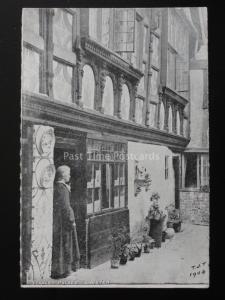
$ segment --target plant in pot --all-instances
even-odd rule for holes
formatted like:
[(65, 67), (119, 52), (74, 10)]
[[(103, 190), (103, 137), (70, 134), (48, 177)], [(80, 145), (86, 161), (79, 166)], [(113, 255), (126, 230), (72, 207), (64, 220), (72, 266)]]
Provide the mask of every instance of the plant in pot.
[(142, 243), (134, 243), (135, 249), (135, 257), (140, 257), (142, 252)]
[(121, 265), (125, 265), (127, 263), (129, 255), (129, 248), (127, 244), (123, 246), (122, 249), (121, 255), (120, 258), (120, 263)]
[(135, 259), (135, 248), (134, 244), (130, 244), (129, 247), (129, 260), (132, 261)]
[(180, 213), (179, 209), (176, 209), (174, 205), (171, 205), (167, 207), (168, 215), (167, 227), (169, 228), (173, 228), (175, 232), (180, 232), (181, 228), (181, 220)]
[[(112, 268), (119, 268), (120, 261), (123, 264), (125, 264), (128, 256), (128, 251), (126, 245), (129, 241), (129, 235), (125, 227), (121, 228), (114, 228), (111, 233), (112, 248), (111, 267)], [(122, 262), (121, 260), (122, 257)]]

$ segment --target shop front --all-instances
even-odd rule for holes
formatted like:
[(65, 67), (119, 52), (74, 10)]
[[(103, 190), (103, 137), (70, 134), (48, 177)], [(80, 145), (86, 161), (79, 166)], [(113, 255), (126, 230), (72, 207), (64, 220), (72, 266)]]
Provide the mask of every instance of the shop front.
[[(80, 263), (80, 268), (91, 268), (109, 260), (111, 256), (111, 231), (117, 227), (126, 227), (132, 238), (138, 233), (147, 212), (150, 194), (154, 191), (159, 192), (165, 205), (174, 199), (174, 179), (172, 163), (173, 152), (167, 147), (175, 148), (180, 153), (187, 141), (182, 137), (173, 137), (165, 132), (159, 133), (155, 130), (136, 125), (132, 122), (120, 120), (119, 118), (105, 116), (99, 112), (91, 113), (70, 105), (63, 105), (56, 101), (51, 101), (44, 96), (36, 96), (32, 94), (24, 94), (23, 99), (22, 149), (22, 241), (22, 272), (23, 282), (35, 284), (41, 280), (49, 279), (51, 268), (53, 191), (54, 173), (58, 166), (66, 164), (71, 167), (71, 204), (75, 212), (80, 252), (81, 256)], [(146, 186), (139, 191), (137, 187), (137, 176), (139, 171), (147, 173)], [(133, 159), (129, 154), (137, 154)], [(148, 156), (143, 160), (143, 154)]]

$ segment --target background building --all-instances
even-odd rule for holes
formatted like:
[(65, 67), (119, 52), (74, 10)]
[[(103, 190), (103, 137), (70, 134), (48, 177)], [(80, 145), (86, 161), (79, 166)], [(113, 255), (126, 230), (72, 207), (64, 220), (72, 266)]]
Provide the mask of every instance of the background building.
[[(195, 117), (190, 117), (193, 108), (200, 100), (195, 79), (200, 64), (196, 55), (200, 38), (200, 31), (196, 24), (198, 9), (158, 8), (25, 8), (23, 12), (22, 103), (22, 280), (26, 283), (46, 278), (50, 275), (52, 227), (52, 206), (54, 169), (61, 164), (68, 164), (71, 168), (72, 205), (75, 212), (81, 256), (81, 266), (90, 268), (109, 259), (111, 251), (110, 240), (111, 228), (126, 226), (134, 240), (140, 234), (149, 204), (149, 199), (153, 191), (158, 191), (165, 206), (173, 202), (177, 208), (182, 208), (183, 215), (188, 219), (190, 215), (188, 200), (196, 197), (183, 189), (185, 165), (188, 173), (188, 155), (186, 147), (190, 141), (190, 122), (195, 127)], [(201, 119), (208, 125), (205, 107)]]
[(190, 108), (190, 142), (185, 150), (182, 158), (183, 164), (182, 168), (183, 172), (182, 179), (181, 195), (180, 199), (181, 203), (181, 212), (184, 220), (189, 220), (196, 224), (209, 224), (209, 125), (208, 102), (208, 55), (207, 20), (207, 12), (206, 8), (190, 8), (193, 23), (198, 32), (198, 41), (196, 47), (196, 52), (190, 63), (190, 97), (191, 101)]

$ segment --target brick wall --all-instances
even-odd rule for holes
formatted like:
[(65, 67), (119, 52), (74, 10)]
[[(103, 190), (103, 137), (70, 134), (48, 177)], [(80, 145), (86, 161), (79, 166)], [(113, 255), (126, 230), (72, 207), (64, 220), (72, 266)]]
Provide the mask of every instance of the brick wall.
[(180, 205), (182, 220), (185, 221), (189, 221), (195, 224), (208, 225), (209, 223), (209, 193), (207, 192), (191, 191), (180, 191)]

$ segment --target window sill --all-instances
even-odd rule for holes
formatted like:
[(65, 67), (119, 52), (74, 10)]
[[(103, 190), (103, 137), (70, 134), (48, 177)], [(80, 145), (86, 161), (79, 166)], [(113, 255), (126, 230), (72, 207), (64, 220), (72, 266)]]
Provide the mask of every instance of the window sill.
[(209, 191), (203, 191), (199, 188), (180, 188), (180, 192), (196, 192), (205, 193), (209, 193)]
[(87, 218), (93, 218), (98, 217), (102, 215), (108, 215), (106, 214), (116, 213), (122, 211), (128, 210), (128, 208), (126, 207), (123, 207), (119, 208), (115, 208), (115, 209), (113, 208), (105, 209), (99, 212), (93, 213), (91, 213), (87, 214)]

